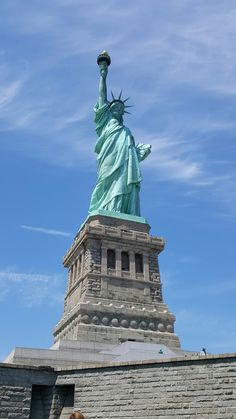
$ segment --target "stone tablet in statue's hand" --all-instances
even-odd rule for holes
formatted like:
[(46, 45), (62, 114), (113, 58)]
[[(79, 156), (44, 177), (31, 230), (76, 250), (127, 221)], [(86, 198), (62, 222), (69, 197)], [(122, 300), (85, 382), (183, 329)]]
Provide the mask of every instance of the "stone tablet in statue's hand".
[(151, 147), (153, 147), (149, 144), (137, 144), (136, 147), (136, 149), (139, 161), (143, 161), (151, 152)]

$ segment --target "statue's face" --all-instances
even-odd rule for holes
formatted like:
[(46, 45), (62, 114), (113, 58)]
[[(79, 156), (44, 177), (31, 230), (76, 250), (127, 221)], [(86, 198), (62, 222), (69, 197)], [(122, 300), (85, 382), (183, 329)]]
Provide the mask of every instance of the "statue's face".
[(124, 112), (124, 106), (122, 102), (117, 102), (113, 103), (110, 109), (113, 116), (113, 117), (118, 118), (123, 116)]

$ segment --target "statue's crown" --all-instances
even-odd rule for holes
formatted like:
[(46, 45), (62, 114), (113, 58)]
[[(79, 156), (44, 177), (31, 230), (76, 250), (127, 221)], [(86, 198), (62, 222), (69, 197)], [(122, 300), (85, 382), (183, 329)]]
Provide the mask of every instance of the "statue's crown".
[[(112, 91), (111, 90), (112, 100), (109, 105), (111, 107), (113, 104), (118, 102), (123, 104), (124, 108), (124, 109), (132, 107), (133, 106), (129, 106), (125, 104), (130, 98), (131, 97), (129, 97), (124, 100), (123, 101), (121, 97), (122, 95), (122, 89), (121, 91), (118, 98), (115, 98), (115, 97)], [(124, 111), (124, 112), (129, 114), (131, 113), (125, 110)]]

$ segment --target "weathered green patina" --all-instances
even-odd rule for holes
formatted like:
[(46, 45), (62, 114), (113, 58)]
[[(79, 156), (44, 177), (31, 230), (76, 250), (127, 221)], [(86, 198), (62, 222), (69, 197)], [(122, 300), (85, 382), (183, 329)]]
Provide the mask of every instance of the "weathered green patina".
[(98, 58), (98, 62), (100, 70), (99, 99), (95, 107), (95, 118), (96, 130), (98, 137), (95, 147), (95, 151), (97, 154), (97, 162), (98, 176), (95, 188), (92, 195), (89, 210), (89, 215), (101, 210), (117, 213), (129, 214), (135, 216), (140, 216), (140, 202), (139, 197), (140, 185), (142, 178), (140, 168), (140, 162), (146, 158), (151, 150), (151, 146), (142, 144), (136, 145), (133, 137), (129, 129), (123, 123), (123, 115), (127, 112), (125, 103), (127, 99), (123, 101), (120, 94), (119, 98), (115, 99), (112, 93), (113, 100), (109, 102), (107, 99), (107, 91), (106, 80), (110, 58), (105, 51)]

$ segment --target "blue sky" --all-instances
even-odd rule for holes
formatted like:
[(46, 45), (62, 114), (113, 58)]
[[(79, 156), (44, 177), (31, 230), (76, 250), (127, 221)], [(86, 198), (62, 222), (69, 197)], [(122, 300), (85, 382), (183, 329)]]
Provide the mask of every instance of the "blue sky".
[(96, 164), (93, 149), (96, 139), (93, 120), (93, 106), (97, 99), (98, 79), (97, 55), (106, 48), (113, 59), (108, 78), (108, 85), (116, 95), (122, 88), (126, 97), (131, 95), (132, 115), (125, 118), (125, 123), (131, 130), (137, 142), (152, 143), (152, 153), (142, 166), (143, 179), (141, 197), (142, 214), (151, 224), (153, 234), (166, 238), (166, 249), (160, 257), (160, 266), (165, 300), (176, 317), (176, 332), (180, 337), (183, 348), (199, 350), (204, 346), (212, 353), (234, 352), (236, 347), (235, 308), (236, 279), (235, 274), (236, 198), (236, 141), (236, 68), (236, 8), (235, 1), (185, 0), (116, 1), (100, 2), (93, 0), (24, 0), (2, 0), (0, 6), (0, 148), (1, 152), (0, 179), (1, 212), (0, 225), (0, 299), (1, 331), (0, 358), (4, 358), (15, 346), (36, 347), (49, 347), (52, 343), (52, 329), (62, 315), (67, 273), (62, 266), (62, 258), (87, 213), (90, 198), (96, 178)]

